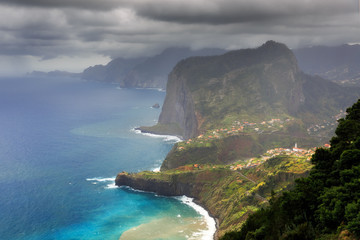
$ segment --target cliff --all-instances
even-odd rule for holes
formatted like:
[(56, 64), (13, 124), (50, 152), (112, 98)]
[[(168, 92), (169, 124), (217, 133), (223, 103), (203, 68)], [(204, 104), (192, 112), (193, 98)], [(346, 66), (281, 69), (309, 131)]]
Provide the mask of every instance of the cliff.
[(257, 49), (247, 49), (229, 52), (221, 56), (201, 57), (193, 57), (179, 62), (170, 74), (167, 87), (167, 94), (157, 126), (153, 128), (146, 128), (147, 131), (166, 133), (168, 128), (185, 139), (190, 139), (210, 129), (226, 126), (235, 121), (246, 121), (250, 122), (281, 118), (293, 117), (301, 119), (308, 125), (329, 118), (334, 115), (341, 109), (355, 101), (359, 94), (358, 89), (345, 89), (335, 84), (320, 78), (308, 76), (299, 70), (295, 56), (284, 44), (269, 41)]
[(218, 220), (218, 236), (222, 236), (225, 232), (239, 229), (242, 223), (244, 222), (248, 215), (260, 207), (266, 205), (271, 196), (271, 191), (280, 192), (292, 186), (294, 179), (305, 176), (310, 167), (310, 163), (300, 159), (282, 156), (272, 159), (256, 168), (239, 170), (231, 170), (229, 165), (200, 165), (197, 167), (190, 165), (176, 169), (159, 173), (149, 172), (143, 172), (135, 174), (123, 173), (118, 174), (116, 181), (116, 186), (128, 186), (140, 190), (149, 191), (166, 196), (172, 196), (185, 195), (193, 198), (208, 210), (210, 214)]

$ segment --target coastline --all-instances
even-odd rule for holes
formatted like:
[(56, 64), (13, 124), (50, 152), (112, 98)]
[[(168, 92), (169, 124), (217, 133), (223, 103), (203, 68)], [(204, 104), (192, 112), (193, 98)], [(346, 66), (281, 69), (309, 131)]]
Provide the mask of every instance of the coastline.
[(164, 138), (165, 141), (174, 141), (175, 143), (183, 141), (183, 139), (182, 137), (177, 135), (173, 135), (163, 134), (152, 131), (148, 131), (144, 130), (140, 127), (136, 127), (130, 130), (133, 131), (137, 134), (139, 134), (150, 137), (157, 138)]
[[(133, 191), (139, 192), (143, 192), (152, 193), (158, 196), (169, 197), (174, 198), (193, 208), (197, 212), (204, 218), (206, 223), (208, 227), (208, 232), (206, 236), (200, 239), (204, 240), (208, 240), (211, 235), (213, 240), (217, 240), (218, 236), (219, 222), (217, 218), (210, 213), (210, 212), (198, 199), (184, 195), (176, 195), (170, 196), (159, 194), (154, 191), (149, 191), (137, 189), (127, 185), (121, 185), (120, 187), (125, 187)], [(163, 134), (151, 131), (147, 131), (140, 128), (142, 127), (135, 127), (131, 129), (135, 134), (139, 134), (150, 137), (155, 138), (162, 138), (166, 141), (175, 141), (175, 143), (183, 141), (182, 137), (177, 135), (173, 135)], [(160, 168), (151, 170), (155, 172), (160, 172)]]
[(169, 196), (157, 194), (156, 192), (149, 191), (136, 189), (126, 185), (122, 185), (120, 186), (116, 186), (120, 188), (125, 188), (135, 192), (144, 193), (151, 193), (155, 195), (156, 196), (173, 198), (191, 207), (192, 208), (203, 217), (205, 222), (207, 226), (207, 229), (199, 232), (196, 234), (202, 234), (200, 239), (203, 240), (209, 240), (210, 235), (211, 236), (213, 240), (217, 240), (218, 238), (218, 219), (211, 215), (204, 205), (200, 203), (197, 199), (189, 197), (185, 195), (179, 196)]
[(137, 133), (140, 134), (147, 136), (161, 138), (171, 138), (178, 139), (178, 142), (182, 141), (185, 139), (180, 135), (163, 132), (155, 131), (151, 130), (147, 130), (142, 127), (136, 127), (132, 129)]
[(188, 197), (184, 195), (182, 196), (175, 196), (174, 198), (179, 200), (191, 207), (201, 215), (205, 218), (205, 221), (208, 227), (207, 231), (205, 231), (204, 236), (200, 239), (204, 240), (208, 240), (211, 235), (214, 240), (215, 240), (218, 227), (218, 222), (216, 218), (210, 215), (209, 211), (197, 201), (193, 198)]

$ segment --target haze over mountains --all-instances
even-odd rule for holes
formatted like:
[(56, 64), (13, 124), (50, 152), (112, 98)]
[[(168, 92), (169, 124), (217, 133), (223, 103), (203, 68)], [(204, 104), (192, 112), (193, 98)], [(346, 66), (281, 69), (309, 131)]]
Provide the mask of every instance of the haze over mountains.
[(99, 65), (85, 69), (82, 75), (82, 79), (119, 83), (120, 87), (139, 88), (165, 88), (168, 76), (174, 66), (181, 60), (193, 56), (206, 56), (222, 54), (226, 50), (216, 49), (210, 49), (192, 50), (188, 48), (168, 48), (161, 53), (155, 56), (147, 58), (126, 59), (122, 58), (117, 58), (113, 60), (106, 65)]
[(326, 79), (334, 81), (338, 83), (345, 84), (359, 85), (360, 79), (360, 45), (352, 45), (344, 44), (344, 45), (332, 47), (322, 46), (316, 46), (307, 48), (295, 49), (294, 52), (297, 58), (300, 69), (306, 73), (313, 75), (318, 75)]
[[(161, 88), (165, 89), (169, 74), (178, 62), (189, 57), (196, 56), (202, 56), (221, 55), (228, 51), (221, 49), (208, 49), (192, 50), (188, 48), (173, 47), (166, 49), (159, 54), (151, 57), (127, 58), (117, 57), (105, 65), (97, 65), (86, 68), (82, 73), (71, 73), (63, 71), (59, 71), (43, 72), (37, 71), (27, 74), (28, 76), (69, 77), (80, 77), (86, 80), (107, 82), (112, 83), (118, 83), (121, 87), (130, 88)], [(305, 73), (312, 75), (316, 75), (343, 85), (357, 86), (360, 85), (360, 44), (348, 45), (347, 43), (339, 46), (316, 46), (297, 49), (292, 50), (298, 62), (299, 69)]]

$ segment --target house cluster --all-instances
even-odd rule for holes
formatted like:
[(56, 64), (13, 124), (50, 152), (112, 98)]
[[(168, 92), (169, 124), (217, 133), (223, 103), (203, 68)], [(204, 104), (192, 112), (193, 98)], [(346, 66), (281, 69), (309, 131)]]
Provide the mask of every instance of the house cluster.
[(245, 134), (255, 132), (259, 133), (280, 130), (278, 129), (283, 128), (283, 124), (292, 120), (288, 119), (283, 120), (279, 119), (272, 119), (268, 121), (263, 121), (258, 123), (243, 121), (244, 122), (238, 121), (234, 121), (231, 127), (225, 128), (221, 128), (208, 131), (207, 132), (196, 137), (197, 138), (190, 139), (179, 144), (178, 150), (183, 150), (187, 145), (191, 146), (195, 144), (205, 144), (213, 139), (217, 139), (225, 137), (232, 135)]
[(268, 121), (263, 121), (259, 123), (247, 122), (246, 121), (242, 122), (238, 121), (234, 121), (232, 128), (232, 129), (240, 127), (241, 129), (241, 131), (248, 132), (258, 132), (260, 133), (266, 131), (272, 130), (276, 130), (284, 127), (283, 123), (288, 122), (292, 120), (288, 118), (288, 119), (283, 120), (279, 119), (272, 119)]
[(324, 121), (318, 124), (312, 125), (308, 128), (307, 129), (308, 134), (313, 135), (315, 135), (324, 130), (332, 129), (336, 127), (337, 125), (337, 121), (341, 118), (345, 117), (346, 114), (347, 113), (342, 110), (340, 110), (340, 112), (332, 117), (330, 120), (322, 120)]
[[(258, 158), (252, 158), (246, 161), (247, 162), (238, 163), (234, 165), (230, 166), (230, 169), (235, 170), (240, 170), (246, 168), (250, 168), (255, 167), (265, 162), (269, 159), (277, 156), (282, 155), (294, 156), (300, 158), (306, 158), (307, 161), (310, 161), (312, 156), (315, 152), (316, 148), (308, 149), (299, 148), (296, 143), (293, 148), (276, 148), (268, 150), (265, 154)], [(326, 144), (322, 147), (326, 148), (330, 148), (330, 144)]]
[(311, 157), (314, 153), (315, 152), (315, 148), (310, 149), (306, 149), (298, 148), (297, 144), (295, 142), (295, 146), (292, 148), (278, 148), (272, 149), (267, 151), (265, 155), (266, 156), (270, 158), (280, 155), (290, 155), (298, 157), (306, 157), (307, 160), (310, 161)]
[(262, 158), (253, 158), (249, 159), (246, 163), (237, 164), (235, 165), (231, 165), (230, 168), (232, 170), (239, 170), (247, 168), (250, 168), (258, 166), (263, 163), (270, 158), (268, 157), (262, 156)]

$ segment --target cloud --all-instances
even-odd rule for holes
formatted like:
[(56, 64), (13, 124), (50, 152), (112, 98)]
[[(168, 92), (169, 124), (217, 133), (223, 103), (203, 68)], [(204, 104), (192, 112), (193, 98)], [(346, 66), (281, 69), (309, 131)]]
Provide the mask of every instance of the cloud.
[(66, 63), (60, 59), (72, 60), (76, 57), (77, 61), (81, 58), (94, 60), (94, 64), (102, 63), (106, 58), (147, 56), (157, 54), (166, 47), (177, 46), (189, 46), (193, 48), (214, 47), (233, 49), (258, 46), (270, 39), (282, 42), (293, 48), (309, 45), (334, 45), (349, 42), (357, 42), (360, 35), (360, 13), (356, 13), (358, 0), (339, 1), (329, 0), (300, 0), (296, 1), (282, 0), (265, 1), (261, 0), (104, 0), (31, 0), (0, 0), (0, 55), (3, 60), (7, 55), (12, 62), (13, 55), (31, 62), (27, 65), (35, 68), (39, 61), (33, 59), (42, 59), (54, 64), (54, 69)]
[(96, 0), (30, 0), (32, 1), (26, 0), (1, 0), (0, 3), (5, 5), (16, 6), (38, 7), (45, 8), (69, 8), (86, 9), (99, 10), (104, 11), (113, 9), (122, 4), (122, 0), (100, 0), (102, 1)]
[(163, 21), (167, 21), (181, 23), (195, 23), (220, 24), (251, 22), (262, 22), (272, 20), (284, 19), (301, 16), (302, 17), (312, 15), (322, 15), (322, 16), (338, 14), (346, 14), (354, 12), (354, 1), (313, 0), (312, 1), (306, 0), (288, 1), (290, 0), (274, 0), (270, 1), (258, 0), (201, 0), (193, 1), (173, 0), (147, 0), (142, 1), (134, 1), (132, 6), (139, 15), (153, 19)]

